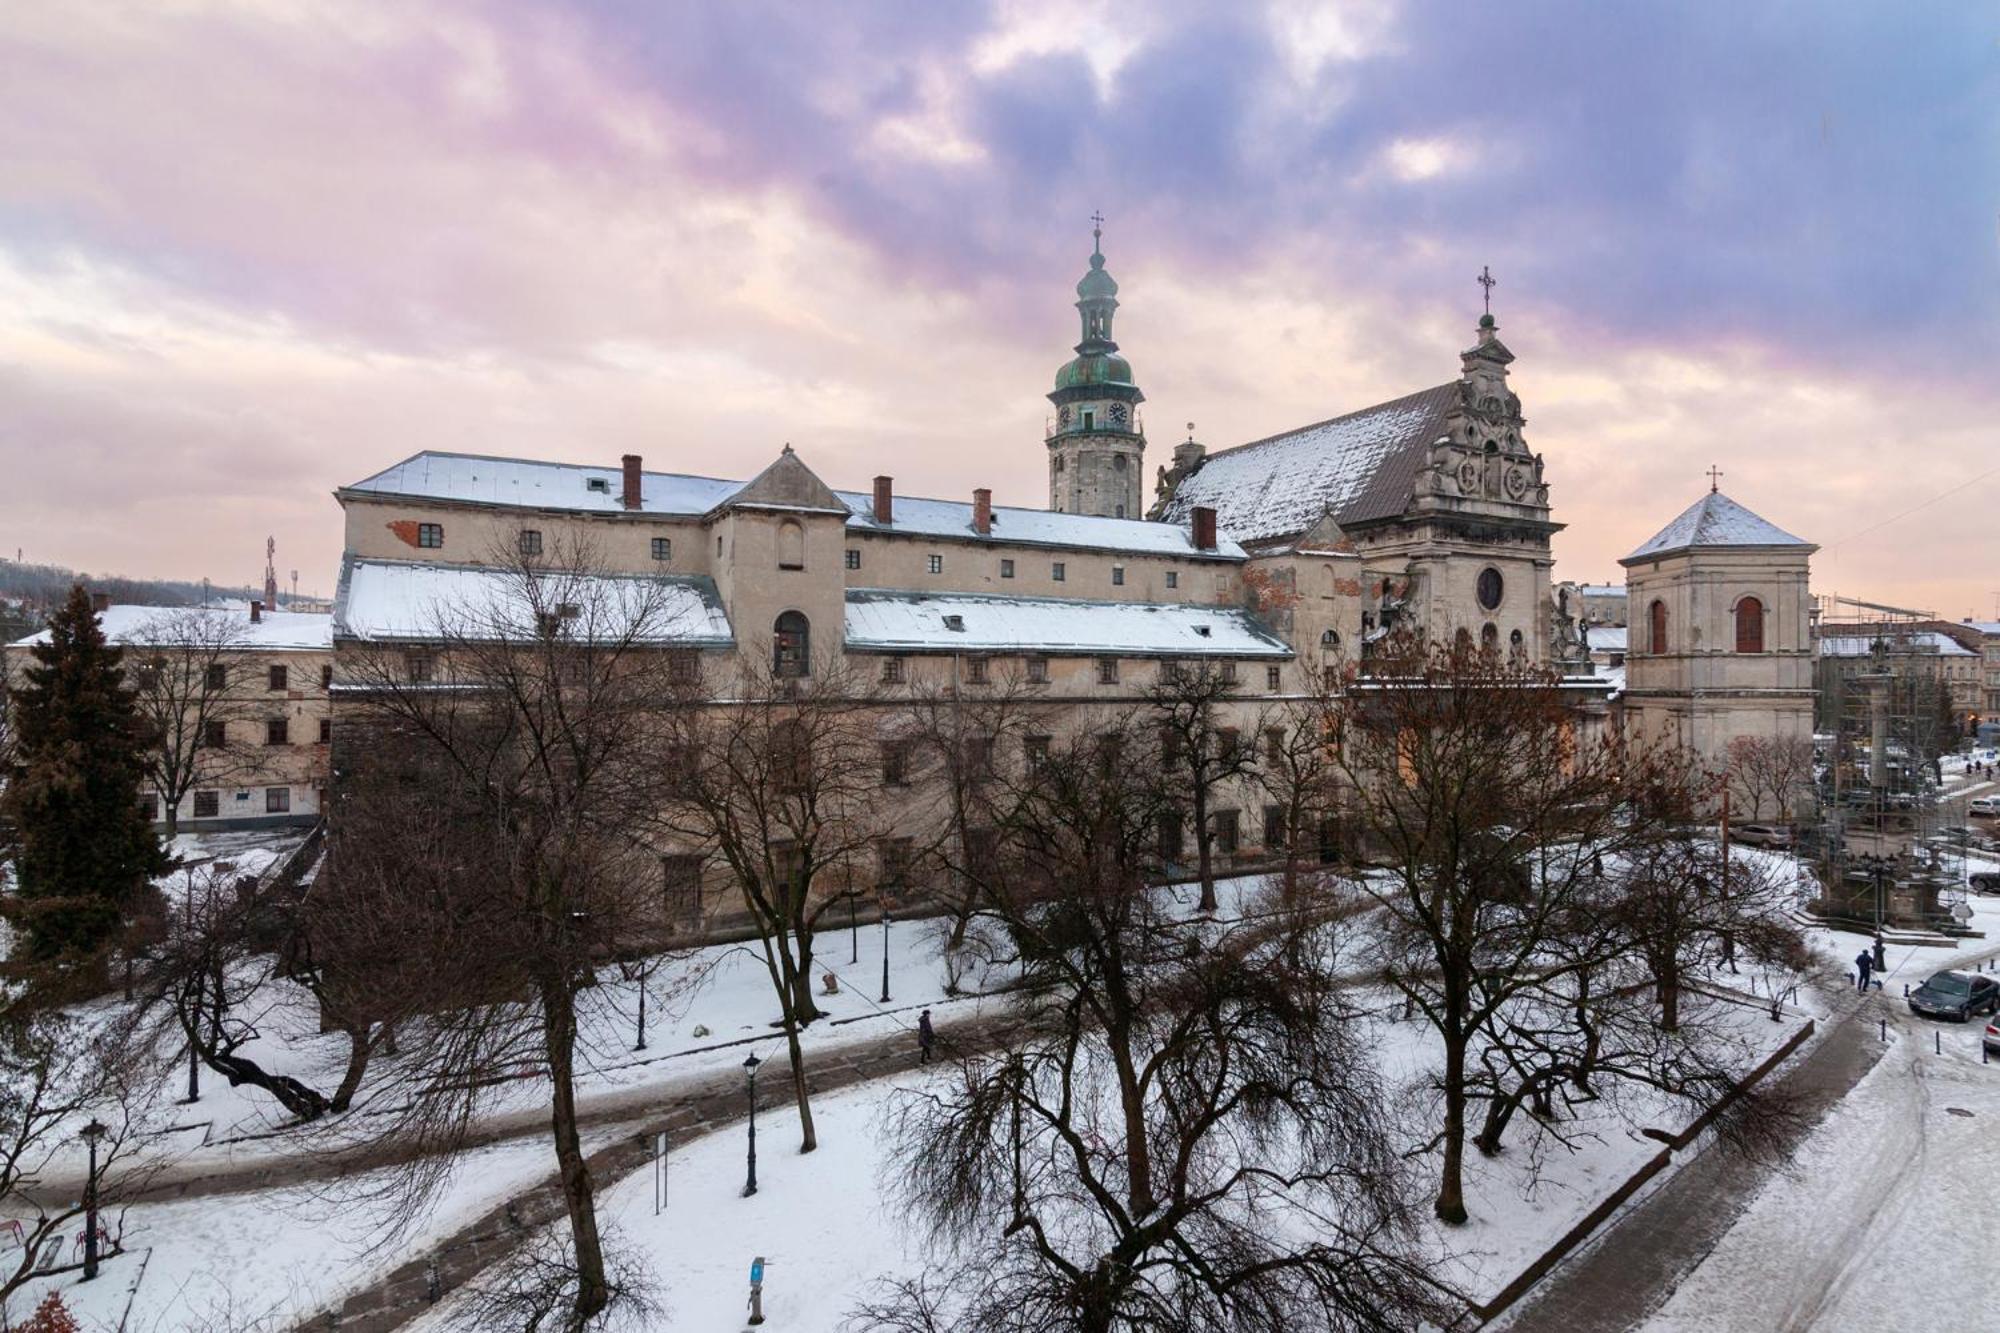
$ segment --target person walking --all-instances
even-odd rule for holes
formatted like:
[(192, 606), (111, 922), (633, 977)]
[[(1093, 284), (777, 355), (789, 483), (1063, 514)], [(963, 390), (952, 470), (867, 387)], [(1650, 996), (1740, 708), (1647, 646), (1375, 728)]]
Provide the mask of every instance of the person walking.
[(1858, 990), (1862, 992), (1868, 991), (1870, 984), (1870, 978), (1873, 967), (1873, 958), (1869, 951), (1865, 949), (1855, 958), (1858, 981)]
[(935, 1034), (929, 1008), (921, 1012), (918, 1024), (918, 1037), (920, 1049), (920, 1064), (931, 1063), (935, 1038)]

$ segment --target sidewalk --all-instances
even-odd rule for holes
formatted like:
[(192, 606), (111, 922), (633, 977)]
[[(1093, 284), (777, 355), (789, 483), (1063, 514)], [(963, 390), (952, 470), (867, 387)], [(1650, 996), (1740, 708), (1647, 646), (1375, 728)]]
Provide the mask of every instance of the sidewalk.
[[(1663, 1305), (1684, 1276), (1706, 1258), (1769, 1179), (1771, 1165), (1709, 1146), (1560, 1267), (1492, 1326), (1516, 1333), (1629, 1333)], [(1801, 1119), (1783, 1146), (1787, 1153), (1797, 1146), (1876, 1063), (1886, 1048), (1878, 1038), (1875, 1011), (1850, 993), (1838, 1000), (1839, 1014), (1828, 1022), (1826, 1035), (1774, 1084), (1797, 1098)]]

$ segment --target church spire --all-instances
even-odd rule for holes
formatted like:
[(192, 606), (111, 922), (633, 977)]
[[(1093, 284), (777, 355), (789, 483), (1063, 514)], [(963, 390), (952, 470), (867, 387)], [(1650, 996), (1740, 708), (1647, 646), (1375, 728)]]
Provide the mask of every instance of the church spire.
[(1093, 248), (1086, 273), (1075, 286), (1082, 333), (1073, 358), (1059, 370), (1050, 400), (1057, 410), (1046, 439), (1050, 462), (1050, 507), (1056, 511), (1138, 519), (1142, 514), (1139, 479), (1145, 443), (1137, 408), (1144, 398), (1112, 335), (1119, 286), (1107, 271), (1102, 246), (1103, 215), (1093, 213)]
[(1103, 218), (1100, 212), (1092, 214), (1093, 248), (1087, 272), (1077, 285), (1078, 301), (1076, 305), (1081, 317), (1082, 339), (1075, 349), (1078, 353), (1116, 352), (1117, 345), (1112, 336), (1113, 316), (1119, 303), (1116, 298), (1118, 285), (1106, 269), (1101, 243)]

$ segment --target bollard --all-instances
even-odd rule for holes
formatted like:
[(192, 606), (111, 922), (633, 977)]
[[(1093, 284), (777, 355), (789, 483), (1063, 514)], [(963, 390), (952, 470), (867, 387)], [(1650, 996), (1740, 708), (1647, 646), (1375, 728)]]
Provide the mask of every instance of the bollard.
[(761, 1306), (763, 1275), (766, 1262), (764, 1256), (756, 1256), (751, 1267), (749, 1304), (750, 1314), (748, 1321), (749, 1325), (761, 1325), (766, 1321)]
[(1886, 1019), (1881, 1020), (1880, 1031), (1880, 1039), (1886, 1044)]
[(1903, 996), (1907, 999), (1909, 992), (1909, 987), (1908, 983), (1903, 983)]
[(1941, 1032), (1934, 1032), (1934, 1053), (1941, 1055)]

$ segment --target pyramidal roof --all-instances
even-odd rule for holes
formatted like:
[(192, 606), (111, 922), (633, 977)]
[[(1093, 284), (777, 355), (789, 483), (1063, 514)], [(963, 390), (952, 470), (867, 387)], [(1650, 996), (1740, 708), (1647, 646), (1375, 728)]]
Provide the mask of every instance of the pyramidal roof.
[(1811, 544), (1779, 528), (1718, 491), (1710, 491), (1622, 561), (1626, 563), (1692, 548), (1799, 546), (1810, 548)]

